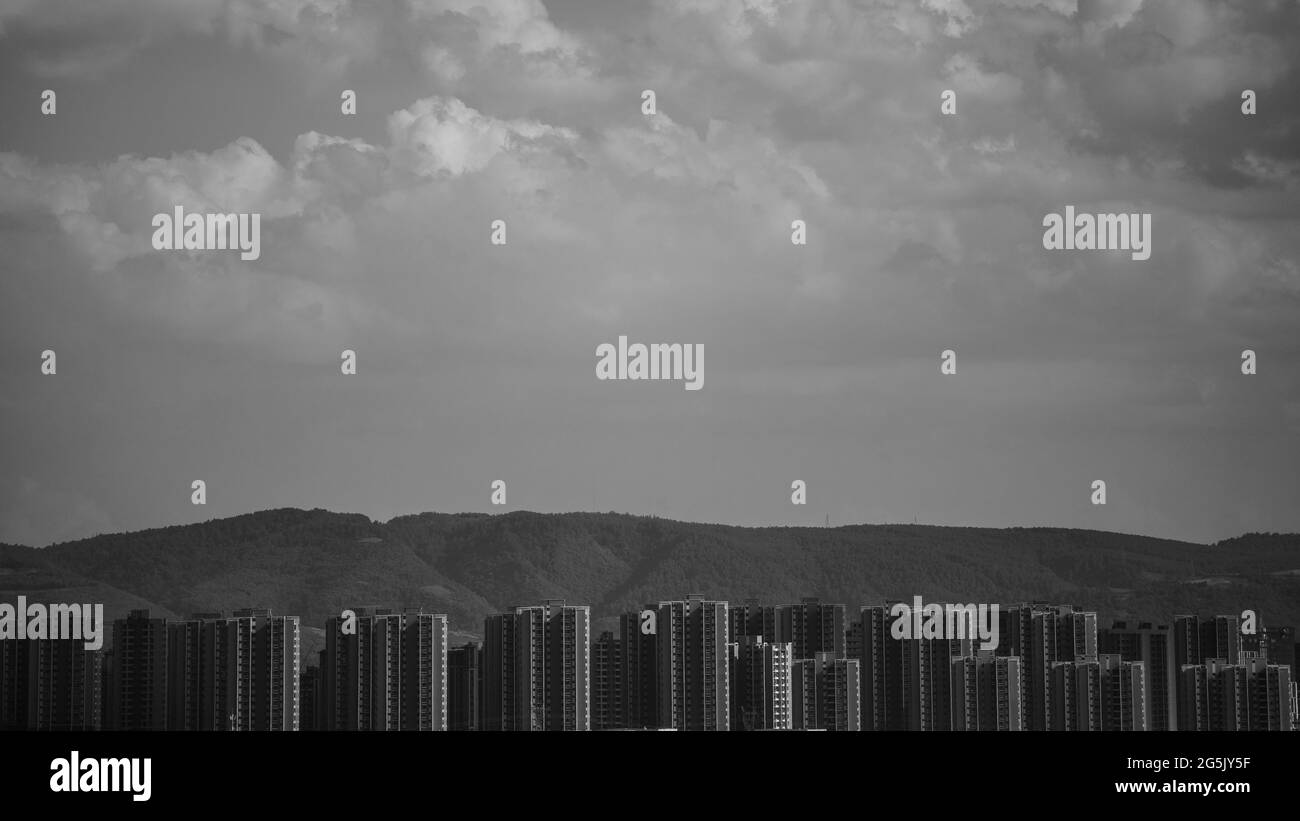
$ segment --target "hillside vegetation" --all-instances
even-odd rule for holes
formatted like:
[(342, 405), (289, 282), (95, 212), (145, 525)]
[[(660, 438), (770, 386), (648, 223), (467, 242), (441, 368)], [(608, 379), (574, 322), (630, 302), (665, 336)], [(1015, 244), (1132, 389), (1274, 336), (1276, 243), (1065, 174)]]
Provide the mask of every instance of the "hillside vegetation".
[(618, 614), (652, 601), (699, 593), (736, 602), (753, 596), (768, 604), (795, 602), (806, 595), (856, 606), (891, 599), (1002, 603), (1040, 599), (1097, 609), (1105, 626), (1115, 617), (1168, 622), (1176, 612), (1233, 613), (1252, 607), (1268, 625), (1300, 623), (1300, 535), (1254, 533), (1209, 546), (1106, 532), (1045, 528), (986, 529), (904, 525), (865, 525), (830, 528), (744, 528), (617, 514), (420, 514), (378, 523), (360, 515), (317, 510), (277, 509), (197, 524), (102, 536), (40, 549), (0, 545), (0, 601), (21, 594), (49, 601), (102, 601), (111, 619), (135, 607), (149, 607), (166, 616), (261, 605), (301, 618), (308, 663), (326, 617), (350, 606), (416, 606), (448, 614), (457, 639), (479, 635), (484, 615), (501, 608), (555, 597), (591, 606), (595, 629), (611, 629)]

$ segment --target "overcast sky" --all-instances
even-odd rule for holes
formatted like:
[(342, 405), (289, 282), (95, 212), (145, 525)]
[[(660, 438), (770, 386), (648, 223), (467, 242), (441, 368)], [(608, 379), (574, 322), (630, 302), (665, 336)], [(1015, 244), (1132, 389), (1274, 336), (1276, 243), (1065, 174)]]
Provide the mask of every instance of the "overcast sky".
[[(649, 0), (0, 0), (0, 540), (34, 545), (290, 505), (357, 512), (379, 519), (418, 511), (611, 510), (744, 525), (897, 522), (983, 526), (1056, 525), (1208, 541), (1252, 531), (1300, 529), (1300, 3), (1068, 2)], [(175, 209), (262, 214), (261, 257), (153, 250), (151, 217)], [(1043, 250), (1043, 216), (1068, 204), (1084, 212), (1150, 212), (1153, 254)], [(597, 381), (596, 349), (618, 339), (704, 344), (704, 383)], [(489, 243), (491, 220), (507, 221), (507, 246)], [(807, 221), (808, 245), (791, 245), (791, 220)], [(492, 480), (507, 482), (507, 507), (490, 505)], [(207, 506), (190, 505), (192, 480), (207, 481)], [(792, 480), (807, 481), (808, 505), (791, 505)], [(1240, 373), (1244, 348), (1258, 352), (1258, 374)], [(57, 375), (41, 375), (42, 350), (57, 351)], [(957, 92), (955, 117), (939, 113), (943, 89)], [(340, 113), (342, 90), (357, 91), (357, 115)], [(942, 350), (957, 351), (957, 374), (940, 374)], [(1257, 92), (1257, 115), (1241, 114), (1241, 90)], [(357, 351), (358, 373), (340, 373), (342, 350)], [(1107, 481), (1107, 505), (1091, 505), (1093, 480)], [(658, 114), (642, 115), (642, 89), (656, 91)], [(57, 114), (41, 114), (42, 90), (57, 91)]]

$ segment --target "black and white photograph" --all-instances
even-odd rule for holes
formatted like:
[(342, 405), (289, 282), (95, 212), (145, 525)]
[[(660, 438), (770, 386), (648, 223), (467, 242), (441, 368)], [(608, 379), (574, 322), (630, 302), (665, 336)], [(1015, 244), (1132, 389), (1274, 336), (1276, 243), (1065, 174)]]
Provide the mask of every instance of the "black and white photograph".
[[(531, 812), (568, 805), (555, 789), (627, 811), (779, 809), (893, 788), (956, 807), (986, 798), (1038, 807), (1114, 801), (1222, 811), (1294, 805), (1300, 609), (1300, 1), (1286, 0), (0, 0), (0, 782), (0, 809), (251, 811), (258, 791), (289, 790), (298, 809), (342, 811), (345, 768), (369, 813), (447, 791)], [(240, 761), (243, 792), (212, 791), (211, 775)]]

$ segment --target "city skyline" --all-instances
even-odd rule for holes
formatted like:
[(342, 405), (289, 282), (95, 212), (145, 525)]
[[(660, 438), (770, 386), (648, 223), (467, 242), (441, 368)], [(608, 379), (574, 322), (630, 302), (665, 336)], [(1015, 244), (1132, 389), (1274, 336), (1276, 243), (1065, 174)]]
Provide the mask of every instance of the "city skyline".
[(1100, 629), (1095, 612), (1047, 602), (1009, 604), (999, 618), (1009, 638), (1001, 648), (978, 649), (970, 638), (906, 638), (882, 629), (891, 604), (862, 606), (853, 619), (847, 606), (805, 596), (798, 604), (764, 605), (754, 598), (738, 606), (693, 594), (623, 615), (619, 633), (605, 631), (592, 641), (589, 607), (560, 600), (513, 607), (484, 619), (484, 641), (449, 647), (446, 616), (411, 608), (357, 608), (328, 619), (329, 642), (315, 665), (300, 663), (300, 619), (257, 607), (166, 621), (139, 609), (113, 622), (113, 648), (87, 651), (68, 638), (0, 641), (0, 728), (39, 730), (408, 730), (567, 731), (605, 730), (1060, 731), (1292, 730), (1298, 716), (1295, 630), (1227, 616), (1174, 615), (1170, 624), (1116, 622)]

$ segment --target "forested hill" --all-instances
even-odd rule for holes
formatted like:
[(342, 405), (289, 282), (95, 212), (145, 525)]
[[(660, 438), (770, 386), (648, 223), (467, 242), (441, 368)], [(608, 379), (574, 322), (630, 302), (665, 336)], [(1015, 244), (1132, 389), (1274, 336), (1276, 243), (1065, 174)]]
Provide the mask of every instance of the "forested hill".
[(889, 599), (1003, 603), (1039, 598), (1098, 610), (1103, 623), (1126, 617), (1168, 622), (1175, 612), (1232, 613), (1254, 608), (1266, 624), (1300, 623), (1300, 535), (1250, 534), (1210, 546), (1097, 531), (1044, 528), (989, 529), (911, 525), (865, 525), (830, 528), (745, 528), (617, 514), (419, 514), (379, 523), (357, 514), (278, 509), (197, 524), (102, 536), (40, 549), (0, 545), (0, 601), (22, 594), (47, 601), (103, 601), (110, 619), (133, 607), (150, 607), (165, 616), (266, 605), (278, 613), (303, 617), (303, 627), (317, 633), (327, 617), (349, 606), (416, 606), (449, 614), (453, 630), (461, 636), (480, 634), (483, 615), (503, 607), (555, 598), (592, 606), (595, 627), (609, 629), (618, 613), (652, 601), (697, 593), (737, 602), (752, 596), (771, 604), (795, 602), (808, 595), (856, 607)]

